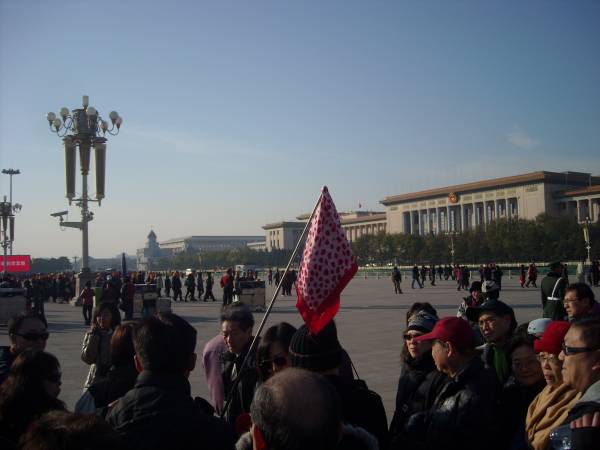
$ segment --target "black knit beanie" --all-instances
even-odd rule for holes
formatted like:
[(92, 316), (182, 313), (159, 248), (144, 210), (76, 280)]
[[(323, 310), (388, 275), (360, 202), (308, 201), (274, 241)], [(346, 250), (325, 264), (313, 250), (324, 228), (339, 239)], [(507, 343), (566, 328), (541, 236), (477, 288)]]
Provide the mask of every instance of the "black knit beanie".
[(316, 335), (311, 335), (306, 325), (301, 326), (294, 334), (290, 343), (289, 354), (292, 366), (315, 371), (323, 371), (339, 367), (342, 353), (341, 346), (338, 340), (336, 326), (332, 320)]

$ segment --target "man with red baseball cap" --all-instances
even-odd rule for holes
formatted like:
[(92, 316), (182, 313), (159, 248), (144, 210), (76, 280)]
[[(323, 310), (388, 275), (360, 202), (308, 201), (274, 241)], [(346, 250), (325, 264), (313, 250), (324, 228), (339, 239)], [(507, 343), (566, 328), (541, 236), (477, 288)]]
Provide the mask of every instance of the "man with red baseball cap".
[(449, 376), (450, 380), (437, 397), (431, 410), (413, 415), (407, 425), (408, 431), (427, 449), (463, 450), (480, 449), (483, 441), (488, 450), (494, 449), (497, 442), (499, 420), (497, 414), (498, 397), (500, 387), (493, 370), (485, 368), (482, 361), (476, 354), (474, 333), (468, 322), (458, 317), (447, 317), (438, 321), (431, 332), (414, 338), (417, 341), (433, 341), (432, 355), (438, 370)]

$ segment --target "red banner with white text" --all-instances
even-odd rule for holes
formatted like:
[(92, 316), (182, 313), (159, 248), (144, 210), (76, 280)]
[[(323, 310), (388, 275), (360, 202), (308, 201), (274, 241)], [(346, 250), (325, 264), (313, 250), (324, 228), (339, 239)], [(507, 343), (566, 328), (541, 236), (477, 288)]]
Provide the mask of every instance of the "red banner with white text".
[[(7, 255), (7, 272), (30, 272), (31, 268), (31, 260), (30, 255)], [(0, 254), (0, 271), (4, 270), (4, 257)]]

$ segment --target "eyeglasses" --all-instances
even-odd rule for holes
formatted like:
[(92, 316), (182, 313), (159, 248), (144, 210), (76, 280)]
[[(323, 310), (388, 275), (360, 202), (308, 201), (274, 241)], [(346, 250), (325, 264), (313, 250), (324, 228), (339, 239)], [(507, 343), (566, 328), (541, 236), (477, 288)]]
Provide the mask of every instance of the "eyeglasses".
[(50, 337), (48, 332), (36, 333), (30, 332), (32, 333), (19, 334), (21, 333), (15, 333), (15, 335), (19, 336), (29, 341), (46, 340)]
[(529, 368), (539, 364), (538, 359), (534, 358), (527, 358), (529, 359), (521, 360), (514, 360), (512, 363), (513, 368), (516, 370), (520, 370)]
[(409, 341), (419, 336), (421, 336), (421, 334), (405, 334), (404, 333), (403, 338), (405, 341)]
[(541, 363), (539, 364), (544, 364), (548, 363), (555, 366), (560, 364), (560, 361), (557, 355), (550, 354), (550, 355), (545, 356), (538, 354), (536, 359)]
[(562, 350), (564, 354), (564, 355), (568, 356), (572, 355), (600, 350), (600, 346), (592, 347), (572, 347), (566, 346), (563, 341), (562, 346)]

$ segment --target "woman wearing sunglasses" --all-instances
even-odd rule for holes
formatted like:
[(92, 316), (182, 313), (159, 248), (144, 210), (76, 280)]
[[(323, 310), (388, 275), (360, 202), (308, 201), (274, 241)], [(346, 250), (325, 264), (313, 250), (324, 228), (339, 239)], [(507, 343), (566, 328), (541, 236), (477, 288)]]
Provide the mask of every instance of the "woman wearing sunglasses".
[(11, 443), (16, 444), (21, 435), (25, 432), (30, 424), (45, 413), (54, 410), (66, 410), (63, 402), (57, 399), (61, 384), (61, 373), (59, 363), (55, 356), (41, 350), (30, 349), (22, 352), (15, 360), (12, 366), (8, 377), (0, 387), (0, 437)]
[(44, 350), (49, 336), (45, 323), (41, 317), (34, 313), (23, 313), (12, 317), (8, 324), (8, 332), (10, 345), (0, 347), (0, 385), (5, 380), (12, 365), (16, 357), (25, 350), (30, 349)]
[(413, 338), (431, 332), (438, 319), (437, 315), (432, 311), (419, 310), (408, 318), (408, 325), (403, 336), (404, 342), (401, 354), (401, 370), (396, 399), (396, 409), (390, 427), (391, 449), (406, 449), (414, 446), (410, 436), (406, 431), (405, 426), (413, 414), (428, 410), (447, 380), (446, 376), (437, 370), (431, 355), (431, 341), (417, 342)]
[(265, 381), (275, 373), (289, 366), (289, 345), (296, 330), (290, 323), (282, 322), (269, 328), (265, 333), (261, 340), (257, 350), (257, 366), (259, 374), (258, 380), (260, 384)]
[(581, 394), (563, 382), (562, 368), (563, 362), (558, 358), (563, 340), (570, 326), (569, 322), (563, 321), (553, 321), (548, 324), (541, 338), (534, 343), (534, 347), (541, 365), (546, 384), (544, 388), (531, 403), (528, 410), (526, 420), (526, 430), (528, 445), (535, 450), (542, 450), (548, 448), (550, 433), (564, 422), (570, 409), (578, 400)]

